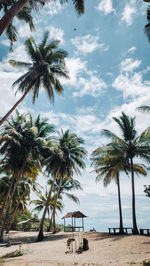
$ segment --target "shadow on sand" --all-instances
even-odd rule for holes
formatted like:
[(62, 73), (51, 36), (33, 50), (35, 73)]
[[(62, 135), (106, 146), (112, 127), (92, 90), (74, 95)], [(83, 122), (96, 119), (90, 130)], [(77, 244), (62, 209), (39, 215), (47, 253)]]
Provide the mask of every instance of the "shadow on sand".
[(120, 235), (118, 234), (114, 235), (110, 235), (110, 234), (106, 232), (102, 233), (96, 232), (97, 233), (93, 232), (91, 233), (89, 232), (88, 234), (91, 239), (96, 241), (98, 240), (111, 239), (113, 241), (117, 241), (125, 237), (129, 237), (133, 235), (131, 234), (126, 234)]
[[(12, 230), (9, 234), (5, 234), (4, 238), (4, 242), (7, 243), (10, 239), (12, 242), (16, 242), (29, 243), (27, 244), (33, 243), (37, 243), (37, 240), (38, 232), (31, 234), (31, 232), (26, 232), (24, 235), (23, 232), (13, 231)], [(58, 233), (54, 234), (50, 232), (50, 233), (45, 232), (44, 234), (44, 238), (42, 242), (45, 241), (53, 241), (58, 240), (65, 239), (69, 237), (69, 234), (65, 233), (61, 233), (61, 234)], [(20, 232), (20, 236), (19, 234)]]

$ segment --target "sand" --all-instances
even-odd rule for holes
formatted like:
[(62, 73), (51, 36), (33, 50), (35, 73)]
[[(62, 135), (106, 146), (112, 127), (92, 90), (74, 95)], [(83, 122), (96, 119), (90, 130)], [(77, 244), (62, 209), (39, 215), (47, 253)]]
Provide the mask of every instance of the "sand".
[[(56, 234), (46, 233), (47, 237), (44, 241), (40, 242), (35, 242), (36, 240), (37, 232), (11, 232), (5, 238), (11, 238), (15, 241), (22, 241), (21, 249), (24, 251), (24, 255), (20, 257), (8, 259), (0, 262), (0, 266), (29, 266), (41, 265), (48, 266), (50, 265), (55, 266), (65, 266), (80, 265), (85, 266), (90, 265), (90, 266), (94, 265), (98, 266), (103, 265), (121, 266), (128, 265), (142, 265), (143, 260), (150, 259), (150, 237), (144, 236), (135, 236), (131, 235), (121, 236), (112, 236), (107, 233), (91, 232), (79, 233), (81, 234), (76, 233), (76, 239), (84, 237), (88, 239), (89, 243), (89, 250), (84, 252), (81, 254), (74, 254), (76, 253), (68, 254), (64, 253), (68, 250), (66, 244), (68, 238), (73, 235), (70, 233), (66, 233), (60, 232)], [(13, 251), (19, 248), (19, 244), (18, 246), (4, 247), (0, 247), (0, 256), (4, 255)]]

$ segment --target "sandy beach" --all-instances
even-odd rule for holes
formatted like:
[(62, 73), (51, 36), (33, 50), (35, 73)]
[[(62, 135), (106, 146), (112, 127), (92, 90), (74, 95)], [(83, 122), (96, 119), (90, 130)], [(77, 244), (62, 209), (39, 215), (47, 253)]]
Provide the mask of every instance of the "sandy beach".
[[(10, 232), (9, 235), (5, 236), (6, 238), (10, 237), (14, 241), (22, 241), (21, 249), (23, 250), (24, 254), (23, 256), (15, 258), (5, 259), (5, 262), (1, 261), (0, 265), (3, 266), (11, 265), (24, 266), (44, 265), (46, 266), (50, 265), (54, 266), (59, 265), (69, 266), (74, 265), (81, 265), (85, 266), (90, 265), (90, 266), (95, 265), (111, 265), (115, 266), (134, 265), (142, 265), (143, 260), (150, 259), (150, 238), (145, 236), (134, 236), (130, 235), (122, 236), (111, 236), (107, 233), (91, 232), (79, 233), (81, 234), (75, 233), (77, 238), (83, 237), (83, 236), (87, 238), (89, 242), (89, 250), (84, 252), (81, 254), (71, 253), (73, 254), (66, 254), (67, 248), (66, 244), (68, 237), (72, 237), (72, 233), (66, 233), (60, 232), (54, 235), (50, 233), (46, 233), (47, 237), (41, 242), (35, 242), (36, 240), (37, 232)], [(19, 245), (8, 247), (0, 247), (0, 257), (15, 250), (19, 249)]]

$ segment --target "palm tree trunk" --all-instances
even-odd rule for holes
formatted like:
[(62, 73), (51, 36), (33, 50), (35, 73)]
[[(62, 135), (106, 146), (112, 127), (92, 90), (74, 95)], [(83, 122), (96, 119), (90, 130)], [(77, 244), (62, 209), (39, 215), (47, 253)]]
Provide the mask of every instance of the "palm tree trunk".
[(16, 103), (8, 112), (0, 121), (0, 126), (4, 123), (9, 116), (15, 109), (20, 103), (21, 102), (22, 102), (27, 94), (28, 94), (29, 90), (27, 90), (24, 94)]
[(19, 176), (20, 178), (23, 174), (23, 171), (25, 166), (26, 160), (25, 160), (21, 170), (19, 172), (17, 176), (16, 177), (16, 181), (11, 193), (10, 196), (9, 200), (7, 204), (6, 213), (2, 226), (0, 234), (0, 242), (3, 242), (3, 235), (6, 221), (9, 214), (10, 206), (11, 206), (11, 202), (13, 198), (15, 192), (18, 184), (19, 182)]
[(55, 202), (53, 209), (52, 215), (53, 219), (54, 227), (54, 231), (53, 231), (55, 234), (56, 230), (55, 217), (56, 209), (57, 201), (60, 194), (61, 187), (63, 179), (63, 177), (61, 177), (60, 180), (59, 186), (56, 197)]
[(119, 210), (120, 224), (120, 234), (121, 234), (125, 233), (123, 231), (123, 223), (122, 214), (121, 199), (120, 186), (119, 173), (117, 176), (117, 181), (118, 195)]
[(44, 239), (43, 230), (44, 222), (45, 218), (49, 205), (49, 203), (51, 196), (53, 190), (54, 184), (57, 178), (57, 174), (54, 179), (48, 195), (47, 201), (45, 207), (41, 221), (39, 229), (39, 233), (38, 235), (37, 242), (40, 241), (42, 241)]
[(6, 207), (8, 200), (8, 199), (10, 196), (11, 191), (15, 178), (15, 176), (13, 176), (12, 181), (10, 185), (9, 189), (6, 196), (2, 207), (0, 211), (0, 222), (1, 220), (1, 219), (3, 215), (3, 213)]
[(50, 232), (52, 227), (52, 217), (53, 219), (52, 215), (53, 213), (52, 211), (51, 218), (49, 218), (49, 223), (48, 232)]
[(56, 225), (55, 218), (56, 210), (54, 210), (53, 217), (53, 226), (54, 228), (53, 233), (57, 232), (56, 231)]
[(0, 21), (0, 35), (2, 35), (3, 31), (6, 29), (13, 19), (21, 10), (29, 1), (30, 0), (20, 0), (12, 6), (5, 14)]
[(17, 204), (14, 210), (10, 223), (7, 227), (6, 232), (7, 233), (9, 233), (9, 229), (10, 230), (15, 217), (20, 203), (23, 198), (25, 193), (23, 193), (21, 197), (20, 198), (20, 199)]
[(135, 202), (135, 190), (134, 179), (134, 175), (133, 160), (131, 156), (130, 160), (131, 166), (131, 177), (132, 193), (132, 214), (133, 230), (133, 234), (139, 234), (138, 227), (137, 229), (136, 217)]
[(6, 213), (2, 226), (0, 234), (0, 242), (3, 242), (3, 236), (5, 228), (5, 226), (7, 219), (9, 215), (10, 205), (9, 205), (7, 209)]

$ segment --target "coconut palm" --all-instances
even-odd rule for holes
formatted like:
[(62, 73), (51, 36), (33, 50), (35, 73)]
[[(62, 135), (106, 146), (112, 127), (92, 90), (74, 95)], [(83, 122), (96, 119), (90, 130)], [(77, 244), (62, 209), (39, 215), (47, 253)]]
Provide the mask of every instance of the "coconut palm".
[(2, 218), (2, 216), (7, 202), (7, 209), (9, 209), (13, 196), (20, 180), (23, 180), (27, 173), (29, 174), (30, 170), (36, 167), (40, 172), (41, 168), (41, 164), (43, 156), (44, 150), (47, 149), (47, 141), (49, 134), (53, 132), (54, 128), (48, 124), (45, 120), (41, 120), (41, 127), (40, 124), (40, 117), (37, 118), (34, 123), (32, 117), (28, 121), (28, 116), (20, 116), (17, 111), (17, 115), (16, 120), (12, 117), (5, 126), (0, 140), (1, 146), (0, 152), (7, 155), (3, 163), (0, 167), (2, 171), (10, 170), (12, 173), (12, 181), (10, 187), (6, 196), (7, 201), (5, 200), (0, 214)]
[(124, 152), (124, 156), (129, 160), (129, 163), (131, 171), (131, 175), (132, 195), (132, 213), (133, 231), (134, 235), (139, 233), (138, 231), (136, 219), (135, 199), (135, 195), (134, 174), (134, 167), (133, 160), (134, 158), (138, 158), (142, 160), (145, 160), (148, 164), (150, 160), (150, 147), (149, 143), (150, 137), (150, 132), (149, 128), (143, 132), (138, 136), (135, 127), (135, 117), (130, 117), (125, 114), (126, 113), (121, 113), (123, 114), (118, 118), (113, 118), (114, 120), (118, 125), (121, 131), (123, 138), (118, 137), (117, 135), (112, 132), (108, 130), (103, 130), (103, 134), (108, 137), (110, 138), (116, 143), (118, 150)]
[[(0, 21), (0, 35), (4, 32), (5, 28), (6, 30), (12, 22), (15, 16), (20, 19), (20, 17), (24, 20), (30, 24), (32, 21), (31, 11), (33, 10), (37, 10), (40, 8), (45, 6), (50, 0), (21, 0), (15, 1), (11, 0), (5, 1), (7, 0), (1, 0), (0, 3), (0, 11), (4, 12), (3, 13), (3, 16)], [(75, 9), (79, 15), (84, 13), (84, 0), (72, 0), (74, 5)], [(28, 10), (28, 17), (27, 15), (23, 17), (21, 13), (24, 11), (26, 11), (27, 8)], [(63, 3), (67, 2), (67, 0), (66, 0), (62, 2), (61, 1), (59, 2)]]
[[(104, 187), (105, 186), (109, 185), (112, 180), (114, 180), (117, 185), (118, 190), (118, 194), (119, 214), (120, 225), (119, 228), (120, 228), (119, 233), (122, 234), (124, 233), (123, 228), (122, 210), (121, 203), (120, 182), (120, 172), (124, 171), (127, 174), (131, 171), (129, 162), (127, 157), (125, 156), (124, 155), (124, 151), (119, 148), (119, 150), (115, 143), (109, 143), (108, 145), (101, 147), (97, 148), (92, 154), (91, 160), (94, 167), (97, 175), (96, 180), (97, 182), (101, 180), (103, 180)], [(143, 166), (136, 164), (134, 164), (134, 171), (138, 174), (146, 175), (147, 174)]]
[[(36, 205), (34, 209), (32, 210), (39, 213), (45, 208), (47, 201), (48, 195), (48, 191), (46, 188), (45, 195), (42, 194), (44, 193), (38, 192), (40, 193), (36, 193), (38, 198), (39, 199), (33, 200), (30, 202)], [(49, 232), (50, 230), (52, 218), (50, 220), (50, 213), (54, 212), (53, 211), (53, 209), (55, 205), (56, 193), (52, 195), (49, 202), (49, 206), (47, 211), (48, 215), (49, 223)], [(56, 212), (57, 210), (61, 212), (64, 206), (63, 205), (62, 199), (61, 195), (60, 195), (56, 205)]]
[[(149, 42), (150, 40), (150, 9), (148, 6), (147, 11), (147, 20), (148, 22), (145, 26), (145, 34), (147, 35)], [(149, 0), (142, 0), (145, 2), (150, 2)]]
[[(72, 193), (68, 193), (72, 190), (77, 190), (82, 189), (79, 181), (72, 178), (64, 177), (62, 181), (61, 187), (59, 189), (60, 184), (59, 179), (56, 179), (56, 181), (54, 185), (53, 190), (55, 192), (59, 192), (58, 198), (60, 196), (66, 195), (70, 200), (74, 201), (74, 202), (79, 204), (79, 200), (77, 196), (76, 196)], [(51, 217), (51, 220), (53, 216), (54, 224), (54, 232), (56, 232), (55, 217), (55, 210), (57, 205), (57, 201), (55, 199), (55, 202), (53, 210)], [(51, 180), (48, 180), (48, 185), (49, 183), (52, 187), (53, 180), (49, 179)]]
[(25, 172), (24, 179), (19, 182), (13, 197), (12, 200), (12, 206), (14, 207), (12, 212), (11, 219), (9, 223), (6, 227), (7, 228), (6, 231), (8, 233), (13, 223), (15, 217), (18, 211), (24, 211), (22, 210), (26, 209), (27, 201), (29, 202), (31, 193), (31, 189), (34, 192), (38, 193), (39, 192), (39, 188), (41, 188), (40, 184), (37, 182), (36, 181), (38, 174), (37, 168), (33, 167), (31, 168)]
[(67, 57), (67, 53), (65, 50), (59, 49), (60, 41), (56, 40), (48, 43), (48, 32), (49, 31), (45, 32), (41, 42), (38, 46), (33, 38), (28, 38), (25, 43), (26, 50), (31, 60), (32, 61), (28, 63), (24, 62), (20, 62), (13, 60), (8, 61), (13, 67), (22, 68), (20, 67), (27, 68), (27, 72), (17, 79), (12, 85), (18, 87), (17, 91), (20, 91), (23, 95), (4, 117), (0, 120), (0, 125), (2, 125), (9, 115), (13, 112), (20, 102), (22, 102), (26, 96), (29, 92), (33, 92), (33, 103), (34, 103), (39, 94), (41, 87), (45, 89), (50, 100), (54, 103), (54, 93), (62, 94), (63, 88), (58, 78), (69, 78), (67, 70), (65, 64), (65, 58)]
[(150, 112), (150, 106), (144, 105), (139, 107), (136, 109), (142, 112)]
[[(28, 23), (29, 26), (31, 31), (33, 31), (35, 27), (34, 28), (33, 19), (31, 13), (32, 9), (28, 6), (29, 7), (25, 6), (17, 15), (17, 19), (25, 22)], [(13, 43), (17, 41), (17, 37), (18, 33), (16, 28), (15, 25), (12, 20), (7, 27), (6, 30), (6, 35), (10, 42), (10, 51), (13, 52)], [(10, 2), (4, 0), (5, 1), (0, 1), (4, 3), (1, 3), (1, 7), (0, 9), (3, 9), (7, 10), (9, 4), (10, 7), (12, 5), (12, 1), (10, 0), (8, 1)]]
[(107, 145), (109, 146), (102, 147), (95, 150), (92, 154), (91, 160), (93, 165), (95, 169), (96, 175), (97, 173), (96, 182), (97, 182), (103, 179), (103, 183), (105, 187), (110, 184), (110, 183), (113, 179), (117, 185), (118, 190), (118, 194), (119, 214), (119, 218), (120, 222), (119, 229), (120, 227), (119, 233), (123, 235), (123, 224), (122, 211), (121, 202), (120, 183), (120, 178), (119, 176), (120, 172), (126, 170), (126, 167), (127, 163), (126, 158), (123, 158), (123, 154), (117, 151), (119, 150), (115, 149), (114, 145), (111, 146)]
[(80, 174), (80, 169), (83, 169), (85, 166), (84, 159), (86, 155), (86, 151), (83, 146), (84, 142), (82, 138), (79, 138), (76, 134), (72, 133), (71, 134), (69, 130), (64, 131), (66, 132), (61, 131), (59, 134), (58, 138), (56, 138), (56, 142), (54, 146), (46, 160), (46, 170), (53, 178), (53, 180), (51, 188), (47, 199), (47, 203), (45, 207), (41, 221), (38, 238), (37, 240), (40, 241), (44, 238), (43, 231), (43, 226), (45, 217), (48, 207), (48, 202), (49, 202), (54, 185), (57, 179), (59, 180), (59, 187), (57, 192), (56, 201), (56, 203), (59, 196), (61, 187), (63, 180), (63, 178), (67, 176), (68, 178), (72, 177), (74, 173), (76, 174)]
[[(62, 183), (60, 190), (60, 195), (64, 195), (75, 202), (75, 203), (79, 203), (79, 199), (74, 194), (70, 193), (69, 192), (73, 190), (82, 190), (82, 189), (81, 185), (79, 181), (72, 178), (64, 177)], [(56, 179), (56, 181), (54, 185), (53, 190), (54, 192), (58, 191), (59, 185), (59, 179)], [(48, 183), (51, 187), (52, 186), (53, 180), (54, 179), (50, 179), (49, 181), (48, 179)]]

